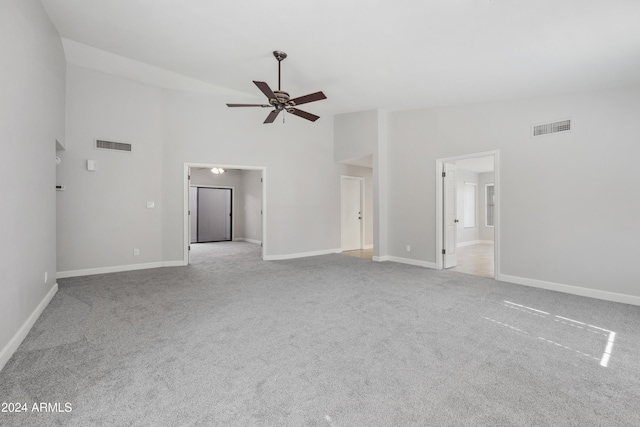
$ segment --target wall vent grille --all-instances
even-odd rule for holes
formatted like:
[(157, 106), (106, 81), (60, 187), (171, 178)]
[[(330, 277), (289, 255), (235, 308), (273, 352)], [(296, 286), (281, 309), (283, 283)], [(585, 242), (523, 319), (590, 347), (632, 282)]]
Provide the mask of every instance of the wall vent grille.
[(557, 133), (571, 131), (571, 118), (566, 120), (559, 121), (537, 125), (532, 126), (532, 136), (535, 137), (547, 135)]
[(128, 152), (132, 152), (132, 145), (128, 143), (124, 143), (102, 140), (96, 140), (96, 148), (101, 149), (120, 151)]

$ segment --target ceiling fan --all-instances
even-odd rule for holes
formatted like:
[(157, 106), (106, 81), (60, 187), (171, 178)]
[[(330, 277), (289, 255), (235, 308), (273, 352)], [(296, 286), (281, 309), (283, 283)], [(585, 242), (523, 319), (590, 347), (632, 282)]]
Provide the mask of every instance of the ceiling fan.
[(280, 84), (281, 82), (281, 62), (287, 57), (286, 53), (279, 51), (274, 51), (273, 54), (278, 62), (278, 90), (273, 91), (266, 82), (258, 81), (252, 81), (267, 97), (269, 104), (225, 104), (229, 107), (251, 107), (274, 108), (269, 114), (263, 124), (273, 123), (281, 111), (284, 111), (313, 122), (317, 120), (319, 116), (295, 108), (296, 106), (325, 99), (327, 98), (322, 91), (317, 92), (292, 99), (287, 92), (281, 90)]

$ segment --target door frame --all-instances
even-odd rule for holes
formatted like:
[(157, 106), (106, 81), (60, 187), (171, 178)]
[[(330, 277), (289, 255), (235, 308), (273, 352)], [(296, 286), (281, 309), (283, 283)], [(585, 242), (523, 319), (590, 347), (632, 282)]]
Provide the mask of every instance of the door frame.
[(344, 250), (342, 243), (345, 232), (345, 225), (343, 221), (344, 215), (344, 206), (343, 201), (344, 191), (343, 182), (347, 179), (351, 179), (358, 180), (360, 185), (360, 210), (361, 214), (360, 227), (360, 250), (364, 249), (365, 245), (365, 197), (365, 178), (356, 176), (345, 175), (341, 175), (340, 186), (340, 197), (341, 215), (340, 219), (341, 225), (341, 251), (345, 251)]
[(265, 260), (268, 255), (267, 236), (267, 168), (263, 166), (239, 165), (213, 164), (205, 163), (184, 162), (183, 165), (183, 265), (189, 265), (189, 247), (190, 243), (189, 224), (189, 168), (212, 168), (216, 167), (226, 169), (253, 170), (257, 170), (262, 172), (262, 233), (261, 239), (262, 259)]
[(443, 200), (442, 175), (444, 164), (466, 159), (491, 156), (494, 156), (494, 200), (495, 198), (494, 208), (494, 278), (499, 281), (500, 271), (500, 232), (501, 228), (500, 215), (500, 205), (501, 201), (500, 194), (500, 150), (489, 151), (469, 154), (451, 157), (436, 159), (435, 171), (436, 179), (436, 198), (435, 202), (436, 210), (436, 269), (443, 269), (443, 259), (442, 250), (444, 246), (443, 237)]
[(232, 214), (231, 225), (231, 239), (229, 240), (219, 241), (221, 242), (234, 241), (235, 229), (235, 221), (234, 217), (235, 213), (235, 187), (231, 186), (211, 185), (200, 185), (198, 184), (189, 186), (197, 188), (199, 187), (203, 188), (226, 189), (231, 189), (231, 210)]

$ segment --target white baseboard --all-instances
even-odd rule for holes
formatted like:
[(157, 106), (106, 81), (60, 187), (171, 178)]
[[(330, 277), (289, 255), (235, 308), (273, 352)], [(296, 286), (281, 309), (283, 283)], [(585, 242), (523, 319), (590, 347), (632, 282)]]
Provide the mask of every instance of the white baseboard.
[(179, 260), (175, 261), (165, 261), (161, 262), (161, 266), (159, 267), (175, 267), (189, 265), (182, 260)]
[(0, 352), (0, 372), (25, 338), (39, 317), (47, 306), (58, 290), (58, 284), (56, 283), (39, 304), (23, 324), (13, 337)]
[(117, 266), (105, 267), (89, 269), (64, 271), (57, 272), (56, 277), (59, 278), (66, 278), (84, 276), (102, 274), (118, 272), (167, 267), (183, 266), (186, 265), (181, 259), (180, 261), (166, 261), (137, 264), (133, 264)]
[(387, 255), (382, 256), (373, 256), (372, 259), (373, 261), (380, 262), (390, 261), (405, 264), (435, 269), (437, 268), (435, 263), (424, 261), (393, 256)]
[(463, 247), (470, 246), (478, 244), (494, 244), (494, 241), (488, 240), (476, 240), (472, 241), (464, 242), (457, 243), (456, 247)]
[(423, 261), (412, 259), (405, 258), (392, 256), (380, 257), (385, 259), (385, 260), (399, 263), (417, 266), (434, 269), (436, 268), (436, 264), (431, 262)]
[(496, 280), (522, 285), (556, 291), (571, 294), (604, 300), (640, 306), (640, 297), (636, 296), (600, 290), (550, 282), (539, 280), (501, 274), (496, 275)]
[(283, 260), (299, 258), (309, 257), (329, 254), (340, 253), (343, 251), (340, 249), (328, 249), (330, 250), (313, 251), (311, 252), (297, 253), (281, 255), (269, 255), (264, 257), (264, 260), (270, 261), (279, 260)]
[(234, 238), (234, 241), (242, 241), (255, 244), (259, 244), (258, 245), (262, 243), (261, 241), (253, 239), (242, 237), (238, 237), (240, 238)]

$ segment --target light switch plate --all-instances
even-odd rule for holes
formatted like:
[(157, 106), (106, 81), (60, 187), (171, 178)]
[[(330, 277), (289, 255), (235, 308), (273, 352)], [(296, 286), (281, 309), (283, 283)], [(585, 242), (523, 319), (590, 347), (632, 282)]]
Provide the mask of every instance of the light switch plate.
[(147, 207), (148, 209), (152, 209), (155, 208), (155, 203), (153, 202), (147, 202)]

